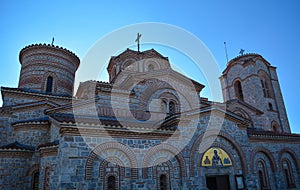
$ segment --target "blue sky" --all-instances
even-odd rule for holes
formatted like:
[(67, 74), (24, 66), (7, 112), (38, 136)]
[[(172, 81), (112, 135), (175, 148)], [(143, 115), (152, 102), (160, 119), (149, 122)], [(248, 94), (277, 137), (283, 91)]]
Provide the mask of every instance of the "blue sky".
[[(20, 66), (18, 59), (19, 51), (27, 45), (35, 43), (50, 43), (53, 36), (55, 37), (55, 44), (65, 47), (73, 51), (82, 59), (92, 45), (103, 36), (118, 28), (137, 23), (146, 22), (159, 22), (171, 24), (182, 28), (190, 32), (203, 41), (213, 54), (221, 70), (225, 69), (226, 61), (223, 41), (227, 42), (228, 53), (229, 59), (236, 57), (242, 47), (246, 53), (259, 53), (274, 66), (278, 68), (277, 72), (286, 106), (292, 131), (300, 134), (300, 119), (298, 111), (300, 104), (298, 100), (300, 96), (300, 87), (297, 76), (300, 70), (300, 58), (299, 54), (300, 46), (300, 4), (298, 0), (280, 1), (262, 0), (242, 1), (173, 1), (84, 1), (31, 1), (1, 0), (0, 5), (0, 22), (1, 26), (0, 45), (1, 58), (0, 65), (0, 86), (17, 87), (19, 78)], [(172, 57), (165, 52), (161, 52), (172, 61)], [(204, 83), (206, 81), (198, 81)]]

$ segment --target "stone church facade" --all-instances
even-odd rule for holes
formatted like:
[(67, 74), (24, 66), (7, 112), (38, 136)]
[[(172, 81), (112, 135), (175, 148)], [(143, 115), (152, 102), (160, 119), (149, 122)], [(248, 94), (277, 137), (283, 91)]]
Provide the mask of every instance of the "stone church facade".
[(34, 44), (22, 49), (19, 56), (21, 67), (19, 83), (17, 88), (1, 87), (3, 105), (0, 110), (0, 189), (124, 189), (215, 189), (219, 190), (260, 189), (300, 189), (300, 135), (291, 132), (275, 68), (259, 54), (247, 54), (239, 56), (229, 61), (220, 78), (224, 102), (214, 102), (200, 96), (203, 85), (173, 70), (168, 59), (153, 49), (141, 52), (128, 49), (116, 56), (112, 56), (108, 64), (109, 82), (91, 81), (81, 82), (74, 96), (73, 93), (75, 74), (80, 62), (78, 57), (70, 51), (61, 47), (43, 44)]

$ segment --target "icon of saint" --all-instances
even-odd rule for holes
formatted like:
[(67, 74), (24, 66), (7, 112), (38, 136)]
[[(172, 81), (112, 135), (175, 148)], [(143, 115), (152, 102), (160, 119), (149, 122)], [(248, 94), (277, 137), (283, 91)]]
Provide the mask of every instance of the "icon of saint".
[(217, 151), (215, 148), (214, 153), (214, 154), (212, 158), (212, 166), (222, 166), (222, 162), (220, 156), (219, 156)]

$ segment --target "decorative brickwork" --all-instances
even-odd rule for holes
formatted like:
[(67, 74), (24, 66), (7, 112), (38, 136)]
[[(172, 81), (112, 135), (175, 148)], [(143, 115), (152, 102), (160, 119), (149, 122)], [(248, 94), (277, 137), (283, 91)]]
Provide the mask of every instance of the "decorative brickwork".
[(73, 94), (73, 85), (75, 77), (75, 73), (79, 65), (79, 59), (76, 55), (69, 51), (55, 46), (47, 45), (41, 45), (32, 45), (24, 48), (20, 53), (20, 62), (22, 66), (21, 71), (19, 84), (19, 88), (26, 88), (34, 90), (41, 92), (46, 92), (46, 80), (49, 76), (53, 77), (53, 90), (47, 93), (53, 93), (72, 96)]
[[(277, 172), (277, 166), (274, 158), (271, 152), (267, 149), (263, 147), (255, 147), (254, 150), (252, 150), (251, 160), (254, 160), (255, 155), (260, 152), (261, 153), (265, 154), (268, 158), (270, 161), (271, 167), (273, 172)], [(254, 165), (251, 166), (253, 166), (251, 170), (252, 170), (253, 173), (254, 169)]]

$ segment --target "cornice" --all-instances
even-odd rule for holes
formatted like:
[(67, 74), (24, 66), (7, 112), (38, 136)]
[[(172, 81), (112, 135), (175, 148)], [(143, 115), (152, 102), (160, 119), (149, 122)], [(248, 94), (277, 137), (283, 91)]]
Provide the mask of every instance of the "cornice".
[(77, 125), (72, 126), (68, 125), (70, 126), (63, 126), (60, 128), (60, 132), (61, 136), (69, 135), (76, 136), (100, 137), (121, 138), (131, 138), (142, 139), (140, 138), (149, 139), (158, 139), (163, 140), (173, 138), (178, 138), (180, 133), (177, 129), (177, 131), (163, 130), (158, 129), (154, 130), (145, 130), (145, 128), (133, 128), (129, 127), (125, 129), (125, 128), (114, 126), (91, 127), (90, 125), (81, 126)]
[(250, 141), (255, 142), (271, 142), (290, 143), (299, 143), (300, 141), (300, 134), (295, 134), (281, 133), (277, 133), (270, 131), (258, 131), (250, 129), (248, 129), (247, 132), (248, 136)]
[(3, 150), (4, 149), (0, 150), (0, 157), (3, 158), (31, 158), (34, 152), (34, 151), (25, 150), (13, 149), (5, 149)]

